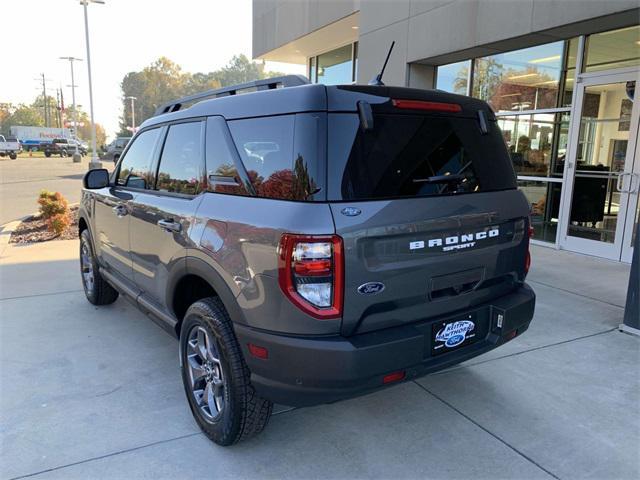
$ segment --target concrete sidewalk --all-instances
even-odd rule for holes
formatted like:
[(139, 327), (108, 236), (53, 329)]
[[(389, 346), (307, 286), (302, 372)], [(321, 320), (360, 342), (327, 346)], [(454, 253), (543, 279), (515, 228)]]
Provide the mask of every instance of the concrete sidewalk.
[(529, 279), (538, 296), (537, 314), (527, 333), (501, 348), (452, 369), (358, 399), (313, 408), (290, 410), (280, 407), (265, 432), (251, 441), (226, 449), (214, 445), (198, 432), (184, 397), (178, 368), (177, 343), (123, 299), (108, 307), (93, 308), (83, 297), (77, 262), (78, 241), (62, 241), (24, 247), (8, 246), (0, 255), (0, 477), (77, 478), (354, 478), (640, 478), (640, 339), (615, 330), (621, 322), (629, 268), (622, 264), (536, 247)]

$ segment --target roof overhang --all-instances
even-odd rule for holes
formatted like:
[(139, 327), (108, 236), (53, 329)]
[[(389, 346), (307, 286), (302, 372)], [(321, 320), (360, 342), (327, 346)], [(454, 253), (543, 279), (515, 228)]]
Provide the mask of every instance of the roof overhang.
[(255, 58), (268, 61), (301, 64), (306, 64), (307, 58), (345, 45), (357, 41), (359, 36), (359, 12), (350, 15), (328, 25), (296, 39), (264, 54)]

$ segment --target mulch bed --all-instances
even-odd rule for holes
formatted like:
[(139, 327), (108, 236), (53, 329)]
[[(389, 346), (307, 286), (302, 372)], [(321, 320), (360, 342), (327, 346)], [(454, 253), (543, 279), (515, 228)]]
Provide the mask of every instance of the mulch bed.
[(23, 220), (21, 224), (12, 232), (10, 239), (10, 243), (15, 243), (19, 244), (41, 242), (52, 240), (66, 240), (78, 238), (78, 206), (70, 207), (70, 213), (72, 221), (68, 228), (62, 234), (57, 235), (49, 231), (47, 227), (47, 222), (39, 215), (35, 215)]

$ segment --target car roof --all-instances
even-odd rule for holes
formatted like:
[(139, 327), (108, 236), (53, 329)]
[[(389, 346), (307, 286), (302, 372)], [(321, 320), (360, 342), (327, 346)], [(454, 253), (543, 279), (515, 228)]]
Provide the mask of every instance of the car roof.
[(266, 90), (227, 96), (200, 101), (188, 108), (169, 113), (157, 115), (146, 120), (139, 128), (143, 129), (155, 125), (192, 118), (220, 115), (229, 120), (256, 117), (318, 111), (341, 112), (357, 112), (357, 103), (364, 100), (373, 104), (387, 102), (391, 98), (458, 103), (466, 111), (475, 115), (479, 109), (486, 110), (492, 118), (493, 113), (485, 102), (474, 98), (450, 93), (438, 90), (426, 90), (402, 87), (351, 85), (326, 86), (322, 84), (309, 84), (298, 86)]

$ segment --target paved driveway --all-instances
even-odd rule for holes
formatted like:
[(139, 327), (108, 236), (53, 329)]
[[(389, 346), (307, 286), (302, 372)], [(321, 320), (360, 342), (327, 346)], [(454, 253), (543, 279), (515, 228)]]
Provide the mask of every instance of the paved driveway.
[[(42, 189), (61, 192), (72, 204), (80, 201), (81, 180), (88, 169), (89, 157), (84, 157), (81, 163), (73, 163), (72, 158), (62, 158), (56, 157), (46, 158), (41, 156), (31, 158), (26, 154), (22, 154), (17, 160), (0, 159), (0, 225), (32, 213), (37, 210), (37, 196)], [(112, 162), (102, 162), (105, 168), (112, 168)]]
[(640, 420), (639, 338), (618, 332), (615, 327), (621, 322), (628, 266), (540, 248), (534, 250), (534, 264), (530, 279), (538, 295), (537, 315), (528, 332), (504, 347), (452, 369), (361, 398), (324, 406), (292, 410), (280, 406), (263, 435), (231, 448), (217, 447), (200, 434), (189, 412), (178, 373), (177, 343), (123, 299), (108, 307), (94, 308), (83, 299), (76, 259), (77, 241), (64, 241), (29, 247), (8, 247), (0, 260), (0, 477), (75, 478), (464, 478), (639, 478)]

